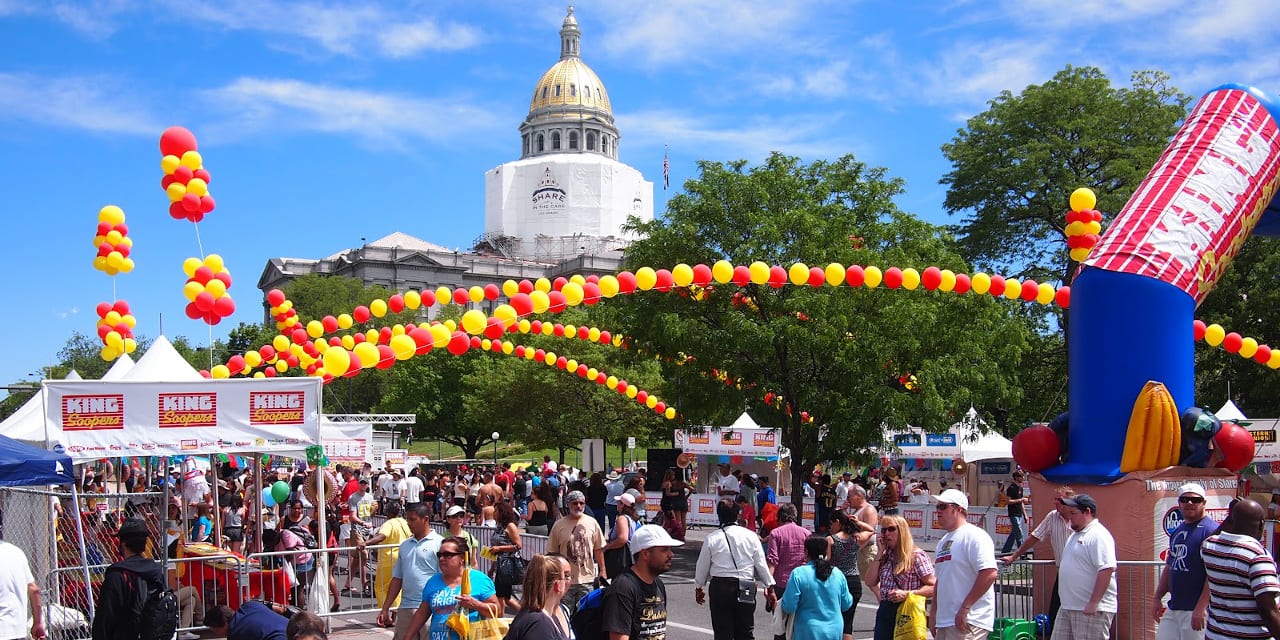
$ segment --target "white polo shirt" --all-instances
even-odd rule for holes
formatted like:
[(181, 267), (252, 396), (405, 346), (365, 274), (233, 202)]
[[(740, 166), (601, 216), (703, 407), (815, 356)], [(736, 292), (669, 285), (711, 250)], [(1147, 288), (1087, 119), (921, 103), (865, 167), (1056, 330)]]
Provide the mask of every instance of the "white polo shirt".
[[(1076, 611), (1084, 611), (1092, 594), (1098, 572), (1106, 568), (1117, 567), (1114, 537), (1098, 520), (1094, 520), (1082, 530), (1074, 532), (1066, 541), (1061, 558), (1058, 579), (1061, 608)], [(1098, 611), (1117, 612), (1117, 581), (1113, 572), (1107, 589), (1098, 605)]]
[(28, 620), (29, 606), (27, 586), (35, 581), (27, 558), (21, 549), (12, 544), (0, 540), (0, 566), (7, 567), (6, 571), (0, 573), (0, 638), (27, 638), (29, 629)]

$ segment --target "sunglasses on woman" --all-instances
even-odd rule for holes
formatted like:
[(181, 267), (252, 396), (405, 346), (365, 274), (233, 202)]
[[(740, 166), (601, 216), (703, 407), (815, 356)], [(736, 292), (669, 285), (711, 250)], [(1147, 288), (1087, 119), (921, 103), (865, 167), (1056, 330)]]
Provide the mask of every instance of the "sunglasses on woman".
[(460, 552), (452, 552), (441, 551), (437, 552), (437, 557), (442, 558), (457, 557), (465, 555), (464, 553)]
[(884, 533), (896, 533), (899, 529), (895, 526), (888, 526), (886, 527), (882, 527), (881, 531)]

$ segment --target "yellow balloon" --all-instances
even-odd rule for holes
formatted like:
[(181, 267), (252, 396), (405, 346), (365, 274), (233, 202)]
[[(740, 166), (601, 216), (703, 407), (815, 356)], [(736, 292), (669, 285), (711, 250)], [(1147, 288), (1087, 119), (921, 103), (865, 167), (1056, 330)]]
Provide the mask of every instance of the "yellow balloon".
[(920, 274), (916, 269), (909, 267), (902, 270), (902, 288), (908, 290), (914, 290), (920, 285)]
[(113, 310), (106, 313), (102, 319), (102, 323), (113, 326), (122, 322), (123, 318), (119, 312)]
[(118, 351), (123, 349), (123, 337), (116, 331), (109, 331), (104, 338), (104, 343), (109, 347)]
[(568, 359), (566, 362), (566, 370), (572, 372), (576, 372), (579, 363), (574, 359)]
[(665, 417), (670, 420), (676, 418), (676, 410), (672, 407), (667, 407), (664, 412)]
[(606, 387), (611, 390), (617, 389), (618, 381), (618, 377), (611, 375), (606, 378)]
[(597, 376), (598, 376), (599, 372), (595, 367), (589, 367), (587, 373), (587, 379), (594, 381)]
[(324, 334), (324, 329), (322, 323), (317, 320), (307, 322), (306, 329), (306, 334), (312, 338), (318, 338)]
[(1036, 300), (1038, 304), (1047, 305), (1051, 303), (1055, 300), (1056, 293), (1055, 289), (1050, 283), (1039, 283)]
[(211, 377), (215, 379), (226, 379), (230, 377), (230, 370), (226, 365), (220, 364), (212, 367), (210, 370)]
[(543, 335), (550, 336), (554, 334), (554, 327), (553, 323), (549, 322), (543, 322), (541, 326), (542, 332)]
[(1077, 248), (1069, 250), (1069, 254), (1071, 259), (1077, 262), (1084, 262), (1088, 257), (1091, 250), (1087, 248)]
[(463, 330), (472, 335), (477, 335), (483, 332), (486, 325), (487, 318), (483, 312), (475, 309), (471, 309), (464, 313), (461, 319)]
[(224, 270), (225, 266), (223, 258), (218, 254), (209, 254), (204, 260), (204, 265), (210, 268), (215, 274)]
[(554, 352), (548, 351), (544, 355), (544, 364), (550, 366), (554, 366), (557, 360), (557, 356)]
[(714, 263), (712, 267), (712, 275), (714, 280), (718, 283), (723, 284), (729, 282), (732, 278), (734, 268), (731, 262), (722, 259)]
[(1071, 209), (1077, 212), (1093, 209), (1096, 204), (1096, 197), (1093, 191), (1087, 188), (1082, 187), (1075, 190), (1070, 196), (1069, 200)]
[(122, 209), (115, 205), (106, 205), (100, 209), (98, 216), (99, 222), (105, 222), (113, 226), (123, 223), (125, 219), (125, 215)]
[(484, 289), (478, 286), (473, 286), (468, 289), (468, 297), (472, 303), (477, 303), (482, 302), (485, 298)]
[(186, 283), (183, 289), (184, 297), (189, 301), (194, 301), (199, 294), (205, 290), (204, 286), (197, 282), (192, 281)]
[(136, 350), (137, 344), (135, 338), (124, 338), (124, 349), (125, 353), (132, 353)]
[(272, 341), (272, 345), (277, 353), (282, 353), (287, 351), (290, 346), (290, 340), (286, 337), (282, 335), (276, 335)]
[(104, 236), (104, 240), (109, 243), (113, 245), (121, 244), (123, 236), (119, 231), (113, 229)]
[(1272, 350), (1271, 356), (1267, 363), (1266, 363), (1269, 368), (1276, 369), (1280, 368), (1280, 349)]
[(536, 280), (534, 284), (535, 291), (545, 292), (550, 292), (552, 287), (552, 283), (547, 278), (543, 277)]
[(370, 303), (369, 308), (372, 315), (378, 318), (384, 317), (388, 311), (387, 302), (381, 299), (375, 299)]
[(210, 279), (206, 285), (204, 285), (204, 290), (212, 295), (215, 299), (223, 296), (227, 292), (225, 282), (215, 278), (214, 279)]
[(574, 274), (569, 277), (568, 281), (572, 283), (578, 284), (580, 286), (586, 284), (586, 278), (579, 274)]
[(883, 279), (883, 274), (879, 267), (872, 265), (867, 265), (864, 270), (864, 286), (867, 288), (877, 288)]
[(132, 248), (133, 244), (133, 239), (127, 236), (123, 236), (120, 241), (117, 245), (122, 245), (126, 247)]
[(406, 309), (415, 310), (419, 308), (421, 304), (421, 298), (419, 293), (415, 290), (409, 290), (402, 295), (404, 305)]
[(526, 348), (525, 353), (525, 359), (529, 361), (534, 361), (536, 357), (536, 350), (532, 348)]
[(257, 371), (252, 374), (253, 379), (265, 379), (266, 376), (264, 372), (261, 371)]
[(456, 322), (452, 319), (446, 319), (443, 323), (446, 328), (451, 332), (456, 331), (458, 327)]
[(504, 341), (502, 344), (502, 352), (507, 355), (511, 355), (514, 350), (514, 344), (509, 341)]
[(371, 342), (375, 344), (379, 343), (380, 333), (378, 330), (373, 329), (369, 329), (364, 332), (367, 342)]
[(971, 289), (975, 294), (984, 295), (989, 291), (991, 283), (990, 276), (984, 273), (980, 272), (973, 275), (971, 279)]
[(809, 276), (809, 270), (808, 266), (802, 263), (795, 263), (788, 269), (788, 274), (790, 282), (795, 285), (803, 285), (807, 283)]
[(172, 175), (176, 169), (181, 163), (179, 157), (172, 155), (164, 155), (161, 160), (161, 166), (162, 170), (165, 175)]
[(1238, 351), (1239, 355), (1244, 358), (1252, 358), (1255, 354), (1259, 346), (1257, 340), (1251, 337), (1245, 337), (1242, 341), (1241, 345)]
[(761, 261), (757, 261), (749, 264), (750, 281), (755, 284), (762, 285), (768, 282), (770, 273), (769, 265)]
[(693, 273), (692, 268), (687, 264), (681, 263), (674, 266), (671, 272), (675, 286), (685, 287), (691, 284), (693, 279)]
[(589, 341), (594, 343), (598, 342), (600, 337), (601, 333), (599, 329), (595, 327), (591, 327), (588, 331), (588, 337)]
[(322, 360), (324, 364), (324, 368), (327, 373), (335, 377), (344, 375), (350, 367), (351, 361), (351, 353), (345, 349), (340, 347), (325, 349)]
[[(349, 350), (353, 350), (358, 345), (355, 341), (353, 336), (348, 334), (349, 335), (342, 335), (340, 339), (342, 347)], [(359, 344), (368, 344), (363, 342)]]
[(354, 345), (353, 352), (363, 368), (367, 368), (377, 366), (380, 355), (377, 346), (363, 341), (362, 343)]
[(119, 268), (122, 273), (129, 273), (135, 268), (135, 263), (132, 258), (124, 258)]
[(274, 365), (277, 371), (281, 373), (287, 372), (289, 368), (288, 362), (283, 359), (279, 359)]
[(451, 303), (452, 299), (452, 291), (446, 287), (441, 286), (437, 288), (435, 293), (436, 297), (436, 304), (442, 307)]
[[(202, 158), (198, 151), (192, 150), (184, 153), (180, 159), (180, 164), (190, 169), (194, 170), (202, 168)], [(334, 374), (338, 376), (342, 374)]]
[(326, 350), (330, 348), (330, 346), (328, 342), (322, 339), (316, 339), (312, 341), (313, 348), (319, 353), (322, 353)]
[(503, 294), (509, 298), (519, 293), (519, 284), (514, 280), (509, 279), (504, 281), (501, 287)]
[(416, 350), (416, 343), (410, 336), (402, 335), (393, 336), (389, 342), (389, 345), (393, 352), (396, 359), (402, 361), (413, 357)]
[(1090, 234), (1100, 234), (1102, 229), (1101, 228), (1101, 222), (1091, 221), (1084, 224), (1084, 229), (1085, 233)]
[(345, 330), (349, 329), (354, 325), (354, 321), (351, 315), (344, 313), (337, 316), (338, 325), (340, 329)]
[(186, 192), (186, 186), (177, 182), (172, 182), (166, 189), (166, 194), (171, 202), (176, 202), (181, 201)]
[(1206, 327), (1204, 338), (1207, 345), (1216, 347), (1221, 344), (1225, 336), (1225, 330), (1221, 325), (1214, 323), (1216, 324), (1211, 324)]
[(103, 256), (98, 256), (93, 259), (93, 267), (97, 270), (106, 271), (108, 267), (107, 262), (107, 258)]
[(938, 289), (943, 292), (949, 292), (953, 291), (956, 283), (956, 274), (952, 271), (948, 269), (944, 269), (940, 272), (941, 278)]
[(625, 394), (628, 398), (633, 399), (635, 398), (638, 392), (638, 388), (633, 385), (629, 385), (625, 391)]
[(434, 348), (445, 348), (448, 344), (451, 338), (451, 333), (448, 328), (441, 324), (432, 324), (428, 329), (432, 337), (432, 343)]
[(646, 266), (636, 270), (635, 274), (638, 289), (642, 291), (649, 291), (656, 283), (656, 273), (654, 269)]
[(549, 307), (549, 298), (547, 293), (536, 289), (529, 294), (532, 306), (533, 313), (538, 314), (545, 313)]
[(1004, 293), (1004, 297), (1011, 300), (1016, 300), (1020, 298), (1021, 294), (1021, 283), (1015, 279), (1011, 278), (1006, 280), (1006, 287)]
[(564, 335), (569, 338), (575, 338), (577, 334), (577, 329), (574, 325), (570, 324), (564, 324), (563, 327)]
[(1088, 232), (1085, 229), (1085, 223), (1079, 221), (1075, 221), (1066, 225), (1063, 232), (1068, 236), (1077, 236)]
[(618, 294), (619, 288), (619, 284), (617, 278), (612, 275), (605, 275), (600, 277), (598, 284), (602, 298), (611, 298)]
[(826, 281), (829, 286), (840, 286), (844, 281), (846, 277), (846, 270), (844, 266), (838, 263), (831, 263), (824, 269)]
[(566, 304), (569, 306), (576, 306), (582, 303), (584, 296), (584, 291), (582, 286), (574, 282), (569, 282), (564, 285), (561, 292), (565, 297)]
[(508, 328), (514, 325), (518, 318), (516, 310), (510, 304), (502, 304), (494, 309), (493, 316), (503, 323), (504, 328)]
[(197, 178), (193, 178), (187, 182), (187, 192), (192, 193), (197, 196), (202, 197), (209, 194), (207, 184), (203, 179)]
[(532, 326), (530, 321), (526, 319), (520, 319), (517, 324), (518, 331), (523, 334), (527, 334), (531, 331)]
[(112, 251), (107, 256), (107, 265), (112, 269), (120, 269), (124, 261), (124, 257), (119, 251)]
[(251, 349), (244, 354), (244, 359), (247, 365), (251, 368), (258, 368), (262, 363), (262, 358), (260, 352)]
[(487, 338), (481, 339), (481, 349), (484, 351), (491, 351), (493, 346), (491, 340)]

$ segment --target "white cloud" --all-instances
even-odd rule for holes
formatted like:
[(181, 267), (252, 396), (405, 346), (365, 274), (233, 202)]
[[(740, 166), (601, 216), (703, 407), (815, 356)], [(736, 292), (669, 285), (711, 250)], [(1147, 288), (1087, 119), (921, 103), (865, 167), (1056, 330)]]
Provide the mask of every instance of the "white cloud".
[(69, 309), (62, 311), (56, 312), (57, 317), (61, 319), (65, 319), (71, 316), (78, 314), (79, 311), (78, 308), (73, 306)]
[(6, 118), (57, 127), (73, 128), (105, 133), (152, 134), (159, 129), (156, 120), (148, 115), (149, 109), (131, 97), (132, 93), (119, 80), (104, 76), (75, 76), (43, 77), (27, 74), (12, 74), (0, 73), (0, 119)]
[(473, 47), (482, 40), (479, 31), (468, 26), (452, 24), (442, 27), (432, 20), (423, 20), (415, 23), (394, 25), (378, 36), (380, 47), (385, 54), (394, 58), (408, 57), (425, 50), (448, 51), (461, 50)]
[(721, 123), (732, 119), (727, 116), (703, 117), (670, 110), (652, 110), (617, 115), (619, 128), (628, 134), (623, 143), (629, 147), (659, 147), (664, 144), (677, 142), (683, 147), (694, 151), (698, 157), (743, 157), (754, 160), (762, 159), (773, 151), (806, 157), (834, 157), (855, 151), (861, 157), (866, 151), (864, 143), (833, 133), (849, 129), (841, 123), (842, 114), (830, 113), (812, 115), (792, 114), (785, 118), (761, 117), (747, 119), (733, 118), (736, 124), (724, 128)]
[(288, 79), (256, 78), (239, 78), (224, 87), (203, 92), (210, 103), (219, 105), (236, 116), (216, 128), (226, 137), (254, 135), (263, 130), (276, 133), (306, 131), (356, 136), (359, 141), (408, 150), (415, 141), (445, 142), (491, 136), (508, 122), (486, 107), (471, 103), (461, 97), (430, 99), (323, 85)]

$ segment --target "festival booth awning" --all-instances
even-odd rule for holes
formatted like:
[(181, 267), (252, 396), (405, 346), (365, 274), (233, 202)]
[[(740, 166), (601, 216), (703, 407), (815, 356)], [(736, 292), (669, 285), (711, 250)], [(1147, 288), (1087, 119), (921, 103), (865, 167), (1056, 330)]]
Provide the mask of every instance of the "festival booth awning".
[(73, 465), (70, 457), (64, 454), (43, 450), (7, 437), (0, 436), (0, 486), (7, 487), (74, 484)]
[(901, 459), (949, 460), (960, 459), (967, 463), (985, 460), (1012, 458), (1012, 441), (994, 432), (982, 430), (985, 424), (973, 413), (972, 419), (952, 425), (949, 431), (941, 434), (927, 433), (922, 429), (911, 427), (905, 432), (892, 434), (892, 453)]
[(780, 447), (778, 430), (761, 428), (745, 411), (733, 424), (726, 427), (706, 427), (699, 432), (692, 432), (681, 430), (675, 431), (674, 440), (675, 447), (688, 454), (702, 456), (706, 455), (725, 456), (760, 457), (776, 460)]

